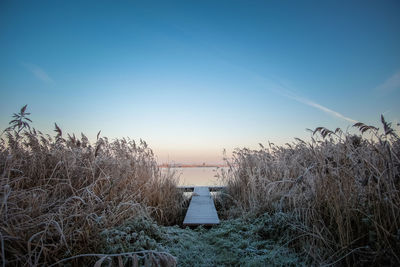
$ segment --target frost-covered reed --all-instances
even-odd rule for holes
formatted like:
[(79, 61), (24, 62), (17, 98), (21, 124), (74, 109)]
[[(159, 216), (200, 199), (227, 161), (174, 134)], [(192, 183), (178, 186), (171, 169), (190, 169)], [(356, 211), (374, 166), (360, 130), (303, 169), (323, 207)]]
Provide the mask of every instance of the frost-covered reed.
[(382, 129), (360, 123), (354, 125), (361, 133), (357, 135), (343, 132), (337, 128), (334, 132), (320, 126), (312, 132), (311, 141), (307, 142), (299, 139), (292, 143), (281, 147), (270, 143), (267, 147), (261, 146), (260, 150), (239, 149), (235, 151), (232, 159), (228, 160), (229, 171), (221, 175), (227, 185), (227, 197), (223, 203), (226, 213), (231, 216), (243, 215), (248, 213), (257, 214), (281, 212), (288, 212), (295, 214), (296, 220), (288, 222), (298, 233), (289, 244), (308, 257), (310, 262), (321, 264), (333, 264), (360, 265), (369, 263), (395, 265), (400, 263), (400, 139), (393, 127), (381, 116)]
[[(143, 140), (138, 143), (128, 139), (119, 139), (112, 141), (98, 135), (95, 143), (91, 144), (86, 136), (82, 134), (80, 138), (68, 135), (66, 138), (59, 127), (55, 125), (56, 136), (44, 134), (30, 126), (30, 120), (25, 105), (15, 117), (0, 138), (0, 238), (1, 254), (0, 261), (4, 265), (26, 265), (30, 266), (47, 265), (68, 258), (70, 263), (81, 264), (95, 261), (93, 257), (77, 255), (98, 252), (101, 245), (100, 231), (114, 227), (130, 219), (141, 217), (151, 217), (162, 224), (173, 224), (180, 220), (182, 213), (182, 194), (177, 190), (175, 177), (169, 174), (161, 174), (152, 151)], [(164, 260), (167, 255), (150, 252), (149, 257), (155, 258), (159, 256)], [(103, 255), (102, 260), (106, 259), (108, 255)], [(123, 255), (117, 255), (119, 260)]]

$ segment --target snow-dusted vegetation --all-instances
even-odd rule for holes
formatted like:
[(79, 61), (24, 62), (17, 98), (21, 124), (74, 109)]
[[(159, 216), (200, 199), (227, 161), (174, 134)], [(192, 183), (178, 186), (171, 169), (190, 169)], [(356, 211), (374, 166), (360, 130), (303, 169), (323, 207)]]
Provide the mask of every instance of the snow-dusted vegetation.
[(289, 266), (326, 264), (331, 265), (395, 265), (400, 263), (400, 140), (392, 125), (381, 118), (383, 130), (360, 123), (353, 125), (361, 132), (357, 134), (344, 133), (339, 129), (333, 131), (320, 127), (313, 131), (311, 141), (298, 140), (284, 146), (269, 145), (258, 150), (238, 149), (228, 161), (228, 170), (221, 169), (219, 174), (227, 189), (215, 196), (215, 203), (222, 221), (220, 225), (210, 228), (180, 228), (189, 201), (177, 188), (176, 178), (173, 173), (161, 173), (152, 151), (143, 140), (138, 144), (130, 140), (122, 139), (111, 141), (99, 134), (93, 145), (83, 133), (81, 138), (63, 134), (62, 129), (55, 124), (55, 137), (44, 134), (33, 128), (25, 106), (21, 109), (1, 136), (0, 151), (0, 187), (1, 207), (0, 228), (1, 262), (6, 265), (95, 265), (134, 266), (142, 265), (159, 266), (255, 266), (266, 265)]
[(240, 149), (235, 152), (233, 159), (228, 161), (230, 168), (228, 172), (222, 174), (227, 186), (226, 196), (220, 204), (229, 218), (249, 214), (259, 216), (281, 212), (292, 214), (294, 220), (285, 222), (293, 229), (292, 238), (287, 245), (306, 257), (306, 262), (310, 264), (333, 264), (354, 265), (373, 264), (396, 265), (400, 263), (400, 140), (395, 128), (381, 116), (382, 129), (357, 122), (353, 127), (358, 130), (358, 134), (343, 133), (339, 128), (334, 131), (321, 127), (316, 128), (312, 133), (311, 141), (307, 142), (299, 139), (292, 143), (281, 147), (270, 144), (257, 150)]

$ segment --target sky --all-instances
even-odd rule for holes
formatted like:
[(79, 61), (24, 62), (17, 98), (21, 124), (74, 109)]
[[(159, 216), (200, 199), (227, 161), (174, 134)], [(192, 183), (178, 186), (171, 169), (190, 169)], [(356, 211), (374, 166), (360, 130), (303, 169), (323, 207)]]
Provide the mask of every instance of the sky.
[(155, 152), (160, 162), (199, 163), (217, 163), (222, 161), (222, 151), (245, 147), (256, 149), (260, 143), (282, 144), (293, 141), (295, 136), (307, 140), (310, 136), (306, 129), (321, 126), (333, 129), (339, 127), (347, 131), (357, 121), (379, 126), (380, 114), (396, 125), (400, 120), (400, 1), (234, 1), (12, 1), (2, 0), (0, 6), (0, 129), (6, 128), (12, 114), (27, 104), (35, 128), (52, 134), (55, 121), (65, 133), (85, 134), (94, 141), (97, 131), (111, 139), (125, 137), (145, 140)]

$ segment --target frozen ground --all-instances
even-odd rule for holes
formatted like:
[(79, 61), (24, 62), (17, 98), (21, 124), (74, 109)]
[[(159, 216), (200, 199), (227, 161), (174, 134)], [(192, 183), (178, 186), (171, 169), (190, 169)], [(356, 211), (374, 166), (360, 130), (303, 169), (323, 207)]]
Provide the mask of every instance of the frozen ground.
[(166, 251), (176, 257), (179, 266), (230, 266), (234, 265), (247, 266), (293, 266), (304, 265), (302, 258), (288, 247), (290, 236), (290, 229), (286, 223), (286, 214), (278, 214), (273, 217), (266, 215), (256, 219), (239, 219), (223, 221), (220, 225), (209, 229), (201, 227), (194, 229), (187, 228), (183, 229), (177, 226), (167, 227), (160, 226), (146, 220), (133, 221), (123, 226), (102, 232), (105, 242), (104, 253), (115, 253), (144, 250)]

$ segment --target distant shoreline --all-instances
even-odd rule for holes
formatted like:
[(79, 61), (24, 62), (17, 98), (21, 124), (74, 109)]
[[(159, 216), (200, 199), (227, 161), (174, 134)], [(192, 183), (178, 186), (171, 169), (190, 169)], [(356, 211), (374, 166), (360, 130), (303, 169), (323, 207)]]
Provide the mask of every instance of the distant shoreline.
[(205, 167), (203, 168), (210, 167), (228, 167), (227, 165), (221, 164), (161, 164), (157, 166), (160, 168), (192, 168)]

